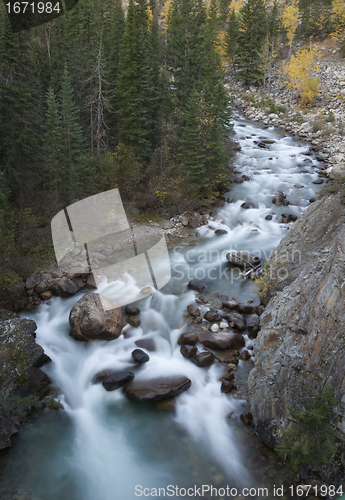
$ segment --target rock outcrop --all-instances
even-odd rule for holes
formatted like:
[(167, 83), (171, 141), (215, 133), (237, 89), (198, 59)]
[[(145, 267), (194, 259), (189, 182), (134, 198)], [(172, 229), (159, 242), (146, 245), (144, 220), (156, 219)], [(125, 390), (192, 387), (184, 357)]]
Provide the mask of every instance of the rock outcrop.
[(292, 419), (289, 409), (303, 410), (310, 397), (310, 387), (321, 393), (327, 381), (332, 387), (338, 402), (333, 408), (333, 425), (336, 429), (341, 449), (345, 448), (345, 230), (345, 207), (340, 201), (339, 195), (325, 196), (309, 206), (303, 216), (293, 226), (277, 248), (274, 260), (278, 266), (280, 277), (276, 282), (270, 301), (260, 319), (261, 328), (254, 345), (255, 365), (249, 376), (249, 397), (257, 434), (272, 448), (282, 439), (282, 431), (288, 427)]
[(50, 393), (50, 380), (39, 368), (49, 359), (39, 345), (35, 343), (35, 331), (37, 327), (34, 321), (22, 318), (15, 313), (0, 309), (0, 451), (11, 446), (11, 437), (19, 431), (20, 424), (26, 422), (31, 414), (44, 406), (42, 399)]

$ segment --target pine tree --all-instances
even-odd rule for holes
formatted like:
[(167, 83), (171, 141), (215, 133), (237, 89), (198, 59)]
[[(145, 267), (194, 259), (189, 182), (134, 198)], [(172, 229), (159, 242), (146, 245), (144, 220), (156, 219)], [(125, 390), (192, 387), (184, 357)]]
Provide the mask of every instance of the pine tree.
[(105, 89), (107, 91), (109, 102), (109, 110), (105, 109), (105, 119), (108, 126), (109, 147), (114, 149), (118, 143), (119, 139), (119, 123), (118, 114), (119, 108), (116, 94), (118, 89), (119, 67), (120, 50), (123, 40), (125, 29), (125, 16), (121, 0), (115, 0), (114, 2), (110, 2), (107, 9), (108, 17), (105, 22), (104, 37), (104, 52), (107, 56), (105, 62), (107, 67)]
[(195, 89), (193, 89), (189, 98), (184, 115), (184, 124), (179, 147), (178, 158), (181, 162), (184, 168), (187, 177), (187, 181), (191, 183), (191, 191), (193, 195), (198, 195), (202, 189), (206, 188), (208, 184), (208, 180), (206, 177), (204, 162), (204, 157), (201, 145), (201, 133), (200, 129), (201, 121), (201, 112), (200, 99)]
[(237, 46), (238, 35), (239, 33), (237, 16), (234, 7), (232, 9), (229, 16), (225, 42), (226, 46), (226, 53), (229, 58), (233, 63), (235, 61), (235, 57)]
[(271, 85), (272, 70), (273, 62), (277, 55), (279, 33), (280, 27), (280, 23), (278, 15), (278, 5), (276, 0), (267, 16), (266, 35), (266, 39), (263, 47), (262, 58), (262, 69), (264, 73), (264, 86), (266, 86), (266, 79), (269, 89)]
[(78, 113), (73, 96), (73, 92), (70, 75), (66, 63), (63, 76), (61, 94), (62, 108), (63, 134), (64, 142), (64, 164), (67, 180), (67, 192), (68, 202), (70, 203), (80, 198), (83, 194), (83, 188), (89, 181), (87, 168), (85, 162), (85, 157), (83, 139), (81, 127), (78, 123)]
[(240, 12), (240, 19), (238, 39), (238, 46), (236, 56), (236, 65), (238, 69), (238, 78), (250, 82), (258, 82), (262, 81), (262, 71), (260, 67), (262, 64), (262, 52), (266, 31), (266, 19), (265, 4), (264, 0), (247, 0)]
[(61, 117), (58, 110), (58, 106), (54, 92), (51, 86), (48, 92), (47, 97), (47, 106), (44, 141), (44, 151), (45, 171), (44, 188), (52, 192), (53, 204), (54, 208), (57, 209), (62, 201), (61, 196), (61, 192), (63, 188), (64, 181), (68, 180), (64, 178), (63, 159), (62, 154), (64, 149), (63, 136), (63, 131)]
[(40, 171), (37, 167), (41, 159), (40, 155), (43, 117), (42, 92), (40, 77), (40, 69), (35, 55), (38, 43), (35, 37), (35, 30), (31, 31), (29, 36), (26, 32), (13, 35), (6, 14), (3, 18), (2, 35), (0, 51), (0, 61), (2, 72), (0, 84), (0, 92), (1, 96), (0, 103), (0, 163), (5, 167), (4, 172), (8, 185), (16, 199), (21, 206), (26, 205), (38, 186), (41, 178)]

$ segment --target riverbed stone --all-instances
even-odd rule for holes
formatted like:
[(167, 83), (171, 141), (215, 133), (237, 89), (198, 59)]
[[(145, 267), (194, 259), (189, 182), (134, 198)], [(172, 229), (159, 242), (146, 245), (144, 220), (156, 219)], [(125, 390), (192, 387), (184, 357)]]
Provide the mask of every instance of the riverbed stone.
[(188, 289), (194, 290), (198, 292), (202, 292), (206, 287), (205, 286), (202, 282), (194, 280), (191, 280), (188, 284)]
[(195, 354), (197, 353), (197, 347), (194, 345), (181, 345), (180, 350), (181, 354), (185, 357), (190, 358)]
[(274, 197), (272, 200), (272, 203), (278, 206), (282, 205), (286, 197), (286, 196), (283, 192), (279, 191)]
[(214, 322), (220, 322), (223, 318), (221, 314), (217, 311), (210, 310), (205, 313), (204, 317), (207, 321)]
[(241, 356), (240, 354), (241, 359), (245, 361), (250, 359), (251, 357), (251, 355), (248, 350), (244, 349), (241, 354)]
[(227, 232), (229, 231), (227, 231), (223, 229), (218, 229), (215, 231), (215, 235), (217, 236), (221, 236), (229, 233)]
[(174, 228), (175, 224), (173, 221), (169, 220), (162, 220), (164, 221), (160, 221), (159, 224), (162, 229), (166, 230)]
[(176, 406), (176, 399), (174, 398), (166, 398), (168, 399), (161, 400), (156, 402), (156, 406), (159, 411), (171, 411), (175, 410)]
[(138, 307), (129, 305), (127, 305), (126, 304), (125, 309), (126, 314), (133, 316), (135, 316), (139, 314), (140, 313), (140, 309)]
[(234, 312), (228, 314), (224, 317), (229, 323), (234, 325), (234, 326), (237, 330), (241, 331), (245, 330), (246, 326), (246, 321), (243, 315), (235, 311), (232, 311)]
[(251, 412), (247, 412), (240, 415), (240, 418), (244, 425), (251, 426), (253, 422), (253, 416)]
[(138, 363), (142, 364), (148, 362), (149, 360), (150, 359), (148, 354), (146, 353), (141, 349), (135, 349), (131, 354), (132, 357), (135, 362)]
[(255, 322), (251, 322), (248, 326), (248, 336), (250, 339), (254, 339), (257, 337), (259, 330), (259, 325)]
[(238, 307), (238, 303), (235, 299), (231, 299), (231, 300), (226, 301), (222, 303), (223, 308), (229, 309), (231, 310), (236, 309), (237, 305)]
[(50, 300), (52, 297), (52, 293), (49, 291), (45, 291), (40, 294), (40, 298), (43, 300)]
[(105, 377), (102, 382), (103, 387), (108, 391), (112, 391), (117, 389), (123, 386), (128, 382), (129, 382), (134, 379), (134, 375), (132, 372), (128, 372), (124, 371), (126, 372), (121, 372), (113, 373)]
[(219, 325), (215, 323), (211, 325), (210, 330), (213, 333), (217, 333), (219, 330)]
[[(90, 293), (84, 295), (73, 307), (70, 313), (69, 320), (71, 328), (70, 331), (70, 336), (77, 340), (88, 342), (98, 340), (113, 340), (119, 337), (126, 322), (120, 306), (114, 301), (103, 297), (101, 303), (101, 296), (97, 293)], [(113, 308), (106, 310), (103, 309), (102, 302), (106, 303)]]
[(177, 342), (179, 345), (193, 345), (197, 343), (198, 341), (198, 336), (193, 332), (187, 332), (181, 334), (178, 339)]
[(65, 298), (70, 297), (74, 295), (78, 292), (78, 288), (73, 281), (67, 278), (61, 278), (56, 280), (49, 285), (48, 290), (55, 296), (59, 296)]
[(128, 324), (136, 328), (140, 326), (141, 322), (139, 318), (136, 316), (131, 316), (127, 315), (126, 318)]
[(190, 304), (187, 306), (187, 310), (190, 315), (194, 317), (196, 317), (200, 316), (200, 311), (196, 304)]
[(199, 342), (206, 347), (213, 349), (217, 349), (221, 350), (228, 349), (235, 349), (244, 347), (245, 343), (244, 339), (242, 335), (233, 331), (228, 331), (222, 330), (216, 333), (206, 332), (202, 332), (198, 334)]
[(247, 268), (254, 267), (260, 264), (261, 263), (261, 259), (247, 251), (243, 250), (244, 251), (235, 252), (231, 252), (226, 255), (227, 260), (232, 264), (238, 266), (242, 268)]
[(199, 367), (204, 367), (208, 366), (212, 364), (215, 358), (213, 353), (208, 351), (206, 352), (198, 352), (191, 357), (191, 361)]
[(40, 279), (36, 273), (35, 273), (29, 277), (26, 281), (25, 286), (27, 290), (34, 288), (39, 284), (40, 280)]
[(148, 380), (135, 380), (129, 383), (123, 388), (123, 392), (128, 399), (139, 402), (157, 401), (175, 397), (190, 388), (191, 384), (191, 380), (183, 375), (178, 377), (160, 378)]
[(228, 380), (223, 380), (221, 386), (221, 392), (224, 393), (228, 393), (232, 391), (234, 387), (234, 385), (232, 381)]

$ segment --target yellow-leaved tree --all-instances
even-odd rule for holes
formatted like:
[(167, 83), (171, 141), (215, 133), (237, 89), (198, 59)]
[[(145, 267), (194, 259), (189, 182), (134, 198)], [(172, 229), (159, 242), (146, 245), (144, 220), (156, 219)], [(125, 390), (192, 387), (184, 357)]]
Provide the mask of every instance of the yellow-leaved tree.
[(331, 35), (333, 39), (338, 40), (343, 37), (345, 29), (345, 0), (333, 0), (332, 5), (332, 17), (333, 31)]
[(294, 55), (292, 55), (290, 59), (283, 69), (284, 73), (287, 78), (286, 83), (289, 90), (297, 92), (300, 95), (301, 103), (306, 106), (313, 104), (318, 91), (319, 79), (316, 75), (319, 69), (318, 60), (318, 47), (311, 47), (309, 48), (302, 48)]
[(231, 4), (230, 5), (231, 9), (233, 8), (235, 11), (235, 13), (238, 13), (241, 8), (242, 8), (243, 4), (243, 0), (232, 0)]
[(290, 55), (294, 37), (295, 35), (299, 20), (299, 10), (297, 4), (297, 0), (293, 0), (292, 4), (288, 6), (283, 9), (281, 17), (281, 21), (285, 29), (288, 40), (289, 50), (289, 55)]

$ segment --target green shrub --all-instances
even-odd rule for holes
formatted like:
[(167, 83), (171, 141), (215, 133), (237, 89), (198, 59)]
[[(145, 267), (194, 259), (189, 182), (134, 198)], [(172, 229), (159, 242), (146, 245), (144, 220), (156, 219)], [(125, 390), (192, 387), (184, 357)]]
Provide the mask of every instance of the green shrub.
[(283, 459), (288, 459), (293, 470), (298, 470), (299, 464), (304, 464), (312, 468), (318, 468), (323, 464), (328, 464), (336, 452), (335, 441), (336, 435), (331, 425), (330, 420), (332, 413), (332, 407), (337, 401), (330, 385), (326, 384), (321, 394), (317, 394), (315, 391), (311, 390), (311, 396), (304, 410), (299, 411), (288, 408), (295, 421), (291, 423), (287, 430), (283, 432), (283, 438), (281, 443), (275, 449), (276, 453)]
[(326, 121), (332, 123), (336, 122), (335, 121), (335, 117), (333, 112), (331, 110), (326, 118)]
[(324, 124), (322, 120), (316, 120), (310, 123), (313, 127), (313, 133), (315, 133), (323, 129)]

